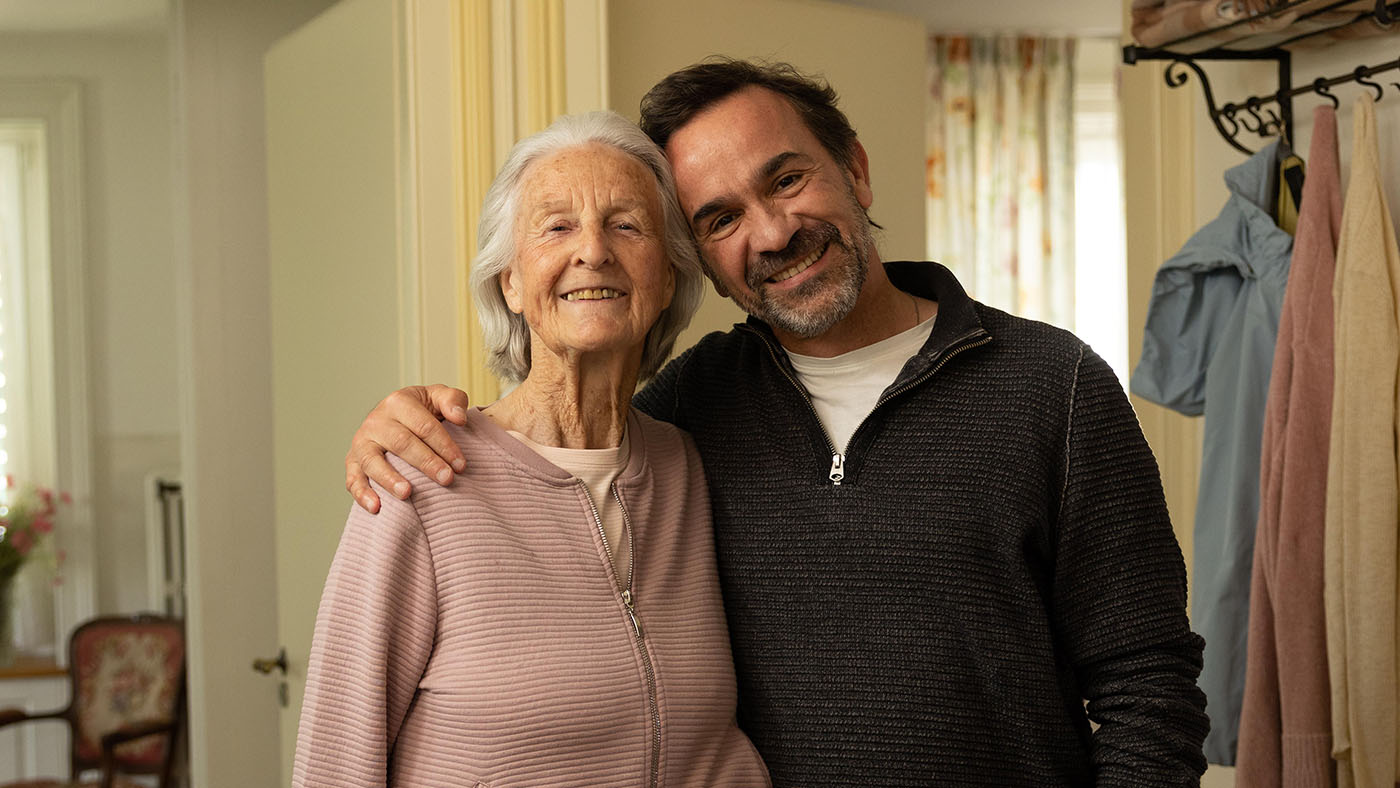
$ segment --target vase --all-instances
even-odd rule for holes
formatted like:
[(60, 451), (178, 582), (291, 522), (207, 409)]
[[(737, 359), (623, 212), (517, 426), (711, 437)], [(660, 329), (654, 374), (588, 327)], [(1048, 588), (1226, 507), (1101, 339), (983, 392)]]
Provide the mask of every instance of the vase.
[(14, 638), (14, 601), (15, 575), (0, 577), (0, 667), (10, 666), (15, 661), (16, 653)]

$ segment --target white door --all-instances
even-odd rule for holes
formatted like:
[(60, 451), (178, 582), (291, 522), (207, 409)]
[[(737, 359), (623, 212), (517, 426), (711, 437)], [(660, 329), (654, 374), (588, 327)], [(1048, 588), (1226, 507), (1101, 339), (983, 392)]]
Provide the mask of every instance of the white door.
[(321, 590), (351, 503), (343, 488), (343, 458), (350, 436), (370, 407), (388, 392), (428, 374), (443, 378), (438, 358), (456, 359), (453, 353), (434, 352), (455, 336), (422, 336), (437, 302), (427, 292), (440, 275), (452, 282), (452, 226), (441, 220), (452, 201), (450, 155), (442, 141), (448, 137), (450, 94), (449, 6), (445, 0), (344, 0), (272, 47), (265, 60), (270, 217), (278, 631), (286, 656), (286, 675), (276, 668), (268, 680), (285, 682), (281, 727), (284, 785), (289, 779), (312, 630)]

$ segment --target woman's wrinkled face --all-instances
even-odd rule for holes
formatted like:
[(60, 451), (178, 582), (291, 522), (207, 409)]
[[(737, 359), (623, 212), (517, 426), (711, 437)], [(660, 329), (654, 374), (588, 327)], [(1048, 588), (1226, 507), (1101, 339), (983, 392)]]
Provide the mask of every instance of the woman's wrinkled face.
[(536, 360), (545, 349), (561, 358), (577, 361), (582, 354), (641, 354), (645, 336), (672, 299), (675, 277), (665, 254), (664, 223), (655, 177), (639, 160), (610, 146), (592, 143), (558, 152), (531, 164), (524, 173), (515, 228), (516, 257), (499, 279), (508, 308), (524, 317), (532, 332), (532, 353)]

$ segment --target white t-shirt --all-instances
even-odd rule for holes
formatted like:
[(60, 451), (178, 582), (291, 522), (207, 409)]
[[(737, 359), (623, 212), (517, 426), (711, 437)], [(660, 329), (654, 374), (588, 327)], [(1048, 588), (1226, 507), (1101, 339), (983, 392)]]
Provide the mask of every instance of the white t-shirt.
[(801, 383), (807, 390), (820, 421), (838, 454), (844, 454), (850, 439), (860, 424), (872, 410), (879, 397), (894, 381), (908, 360), (920, 350), (931, 334), (936, 315), (907, 330), (871, 345), (830, 358), (819, 358), (787, 352)]
[(548, 446), (536, 443), (521, 433), (507, 430), (510, 434), (548, 461), (584, 482), (601, 519), (619, 584), (626, 586), (630, 555), (630, 546), (625, 529), (625, 519), (621, 508), (611, 491), (611, 485), (626, 466), (630, 455), (628, 434), (624, 431), (620, 445), (615, 448), (593, 449), (572, 449)]

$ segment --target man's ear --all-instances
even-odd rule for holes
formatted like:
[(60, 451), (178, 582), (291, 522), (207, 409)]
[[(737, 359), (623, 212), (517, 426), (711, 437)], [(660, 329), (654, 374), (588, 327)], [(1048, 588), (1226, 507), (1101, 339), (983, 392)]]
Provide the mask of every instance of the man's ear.
[(847, 167), (848, 173), (852, 180), (854, 194), (862, 208), (868, 210), (873, 202), (873, 194), (870, 178), (868, 156), (864, 148), (858, 140), (853, 140), (850, 147)]

